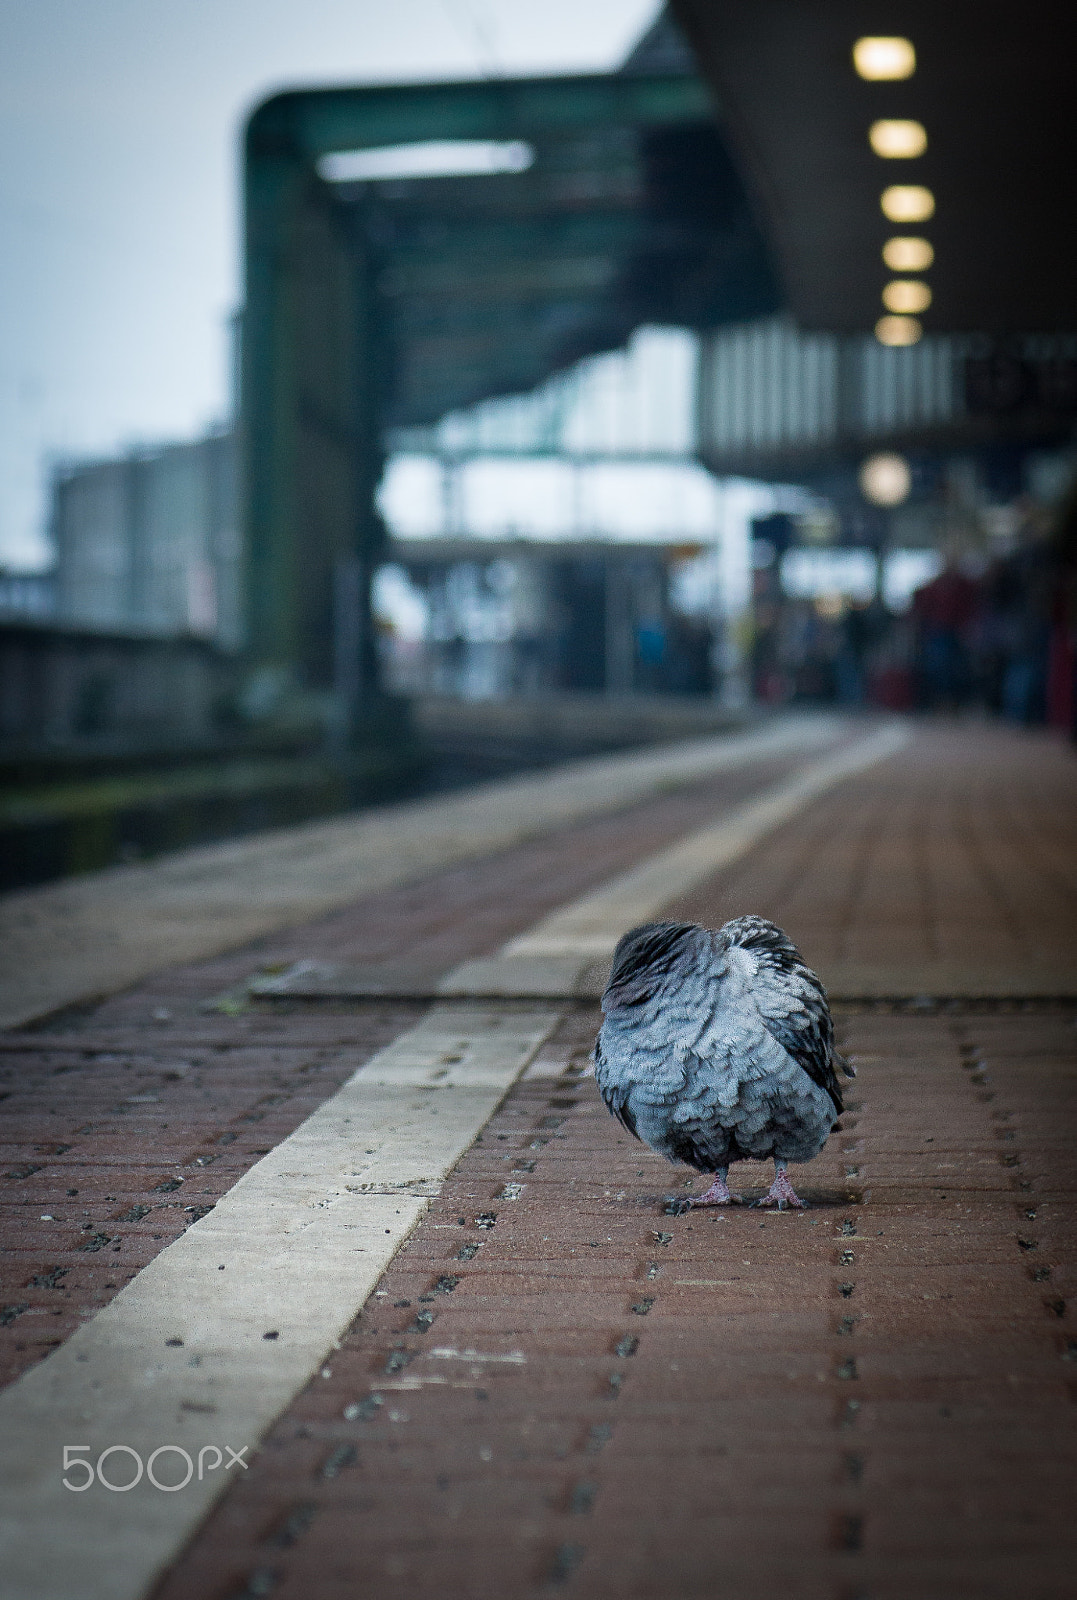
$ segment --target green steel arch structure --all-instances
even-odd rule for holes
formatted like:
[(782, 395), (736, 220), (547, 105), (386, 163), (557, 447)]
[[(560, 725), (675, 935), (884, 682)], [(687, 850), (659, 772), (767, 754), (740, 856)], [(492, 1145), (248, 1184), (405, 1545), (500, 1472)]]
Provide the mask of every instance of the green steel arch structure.
[[(683, 70), (655, 76), (629, 69), (620, 74), (283, 92), (256, 108), (245, 141), (246, 272), (241, 399), (242, 490), (247, 571), (247, 658), (252, 672), (316, 690), (333, 682), (333, 590), (341, 562), (356, 563), (357, 630), (350, 646), (361, 660), (359, 700), (374, 687), (366, 582), (384, 540), (375, 505), (387, 428), (429, 423), (452, 409), (499, 394), (525, 391), (582, 357), (618, 347), (644, 322), (710, 328), (771, 313), (779, 302), (764, 240), (715, 121), (713, 96), (697, 77)], [(444, 140), (527, 141), (534, 157), (526, 171), (360, 183), (327, 182), (318, 164), (332, 153)]]

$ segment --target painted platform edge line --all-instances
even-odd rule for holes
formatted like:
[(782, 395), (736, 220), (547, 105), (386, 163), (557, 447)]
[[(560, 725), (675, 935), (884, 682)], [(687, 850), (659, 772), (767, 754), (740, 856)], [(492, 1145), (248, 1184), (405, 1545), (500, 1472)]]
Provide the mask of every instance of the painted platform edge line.
[(766, 836), (837, 785), (900, 752), (913, 736), (903, 724), (891, 723), (846, 750), (820, 760), (734, 810), (719, 823), (694, 832), (579, 899), (558, 908), (527, 932), (507, 942), (495, 957), (464, 963), (442, 979), (441, 992), (446, 995), (489, 994), (551, 996), (561, 982), (565, 999), (592, 997), (599, 963), (609, 959), (619, 938), (628, 928), (658, 915), (673, 899), (697, 886), (715, 871), (740, 859)]
[(308, 922), (367, 894), (419, 881), (436, 872), (647, 799), (671, 787), (685, 786), (758, 761), (805, 753), (843, 738), (854, 724), (846, 715), (792, 714), (748, 733), (716, 736), (581, 760), (540, 776), (522, 775), (434, 801), (424, 800), (183, 852), (154, 863), (122, 867), (0, 897), (0, 1029), (25, 1026), (69, 1005), (91, 1003), (178, 963), (202, 960), (240, 948), (248, 941)]
[[(9, 1600), (142, 1600), (232, 1481), (211, 1453), (252, 1450), (343, 1335), (444, 1180), (556, 1026), (562, 1013), (548, 1006), (486, 1007), (438, 1006), (362, 1067), (293, 1133), (245, 1174), (208, 1214), (143, 1269), (111, 1302), (55, 1352), (0, 1394), (0, 1570)], [(156, 1463), (156, 1476), (171, 1484), (187, 1470), (179, 1451), (210, 1465), (174, 1494), (154, 1488), (146, 1473), (130, 1492), (111, 1492), (97, 1481), (82, 1493), (63, 1487), (65, 1445), (96, 1464), (103, 1450), (128, 1446), (105, 1461), (104, 1475), (119, 1485), (135, 1474), (134, 1450), (145, 1464), (159, 1446), (176, 1446)], [(81, 1483), (86, 1469), (71, 1469), (68, 1478)]]

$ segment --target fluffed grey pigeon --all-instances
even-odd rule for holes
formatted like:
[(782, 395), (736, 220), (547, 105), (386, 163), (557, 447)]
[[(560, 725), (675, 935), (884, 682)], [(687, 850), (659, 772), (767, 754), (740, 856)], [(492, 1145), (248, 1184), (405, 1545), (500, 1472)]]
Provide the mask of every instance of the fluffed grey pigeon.
[(595, 1077), (606, 1106), (632, 1134), (660, 1154), (715, 1176), (709, 1189), (687, 1203), (694, 1206), (735, 1204), (726, 1182), (729, 1165), (736, 1160), (774, 1158), (775, 1180), (759, 1206), (803, 1207), (786, 1173), (787, 1162), (806, 1162), (818, 1155), (843, 1108), (836, 1067), (852, 1078), (854, 1071), (835, 1050), (832, 1020), (823, 986), (782, 930), (762, 917), (742, 916), (714, 931), (688, 923), (651, 923), (632, 929), (618, 942), (602, 1004), (604, 1019), (594, 1050)]

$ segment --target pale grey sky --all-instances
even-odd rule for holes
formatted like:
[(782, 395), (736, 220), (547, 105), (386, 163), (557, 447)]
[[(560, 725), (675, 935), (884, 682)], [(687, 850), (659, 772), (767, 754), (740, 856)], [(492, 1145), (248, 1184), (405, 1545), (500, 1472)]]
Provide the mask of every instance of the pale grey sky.
[(108, 451), (139, 441), (192, 436), (225, 413), (228, 387), (226, 319), (238, 301), (238, 134), (245, 111), (275, 88), (290, 85), (604, 69), (617, 63), (659, 9), (656, 0), (382, 0), (0, 0), (0, 565), (33, 566), (42, 563), (47, 458)]

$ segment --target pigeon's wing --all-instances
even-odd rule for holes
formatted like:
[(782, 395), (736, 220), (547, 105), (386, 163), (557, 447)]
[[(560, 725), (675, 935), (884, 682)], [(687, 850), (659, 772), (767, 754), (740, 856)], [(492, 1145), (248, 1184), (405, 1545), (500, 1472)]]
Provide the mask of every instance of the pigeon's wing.
[(715, 1042), (715, 1049), (705, 1057), (687, 1050), (681, 1058), (683, 1081), (675, 1097), (668, 1097), (666, 1103), (669, 1119), (666, 1137), (668, 1153), (701, 1171), (708, 1171), (722, 1164), (732, 1139), (744, 1117), (744, 1108), (739, 1104), (740, 1084), (738, 1076), (731, 1068), (729, 1047)]
[(630, 1080), (616, 1081), (602, 1071), (605, 1065), (601, 1045), (601, 1037), (594, 1046), (593, 1059), (596, 1078), (601, 1096), (607, 1108), (635, 1138), (639, 1139), (636, 1122), (629, 1104), (629, 1093), (632, 1085)]
[(833, 1023), (822, 983), (805, 964), (795, 946), (779, 928), (762, 918), (745, 917), (729, 923), (721, 930), (731, 954), (743, 951), (753, 970), (745, 973), (746, 987), (767, 1029), (816, 1084), (829, 1094), (839, 1114), (843, 1109), (842, 1095), (834, 1067), (841, 1061), (834, 1048)]
[[(671, 1052), (667, 1047), (651, 1050), (644, 1047), (636, 1057), (634, 1071), (618, 1072), (616, 1061), (604, 1054), (601, 1034), (593, 1052), (596, 1082), (606, 1107), (634, 1137), (648, 1144), (656, 1127), (667, 1126), (698, 1115), (706, 1121), (708, 1099), (714, 1096), (713, 1072), (705, 1062), (683, 1050)], [(641, 1057), (648, 1060), (646, 1071), (639, 1071)], [(644, 1121), (644, 1132), (640, 1132), (638, 1118)]]
[[(703, 1054), (679, 1044), (672, 1050), (641, 1052), (652, 1059), (641, 1073), (639, 1053), (634, 1058), (635, 1071), (620, 1078), (603, 1058), (595, 1073), (605, 1105), (632, 1134), (659, 1153), (707, 1172), (727, 1162), (738, 1133), (755, 1110), (750, 1089), (741, 1081), (747, 1076), (749, 1080), (764, 1076), (765, 1038), (776, 1056), (779, 1050), (756, 1015), (747, 1032), (754, 1040), (737, 1035), (709, 1037)], [(752, 1072), (747, 1053), (758, 1058), (759, 1072)], [(746, 1053), (744, 1043), (754, 1043), (756, 1048)]]

